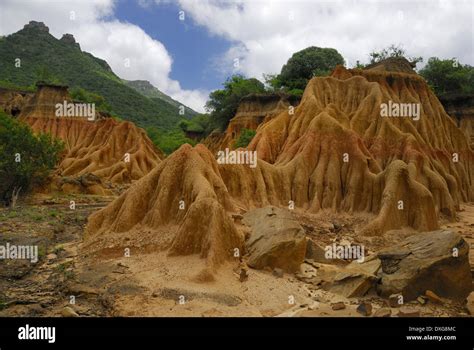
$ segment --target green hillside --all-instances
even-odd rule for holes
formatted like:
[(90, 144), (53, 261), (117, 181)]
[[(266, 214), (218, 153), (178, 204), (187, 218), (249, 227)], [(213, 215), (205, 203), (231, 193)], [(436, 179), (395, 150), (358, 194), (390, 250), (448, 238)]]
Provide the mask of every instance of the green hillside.
[[(128, 86), (116, 75), (112, 71), (107, 62), (81, 50), (79, 46), (71, 35), (66, 35), (59, 40), (52, 36), (44, 24), (37, 22), (30, 22), (24, 29), (5, 37), (0, 38), (0, 86), (10, 87), (14, 86), (31, 87), (39, 80), (65, 84), (72, 88), (81, 88), (93, 93), (103, 96), (111, 108), (112, 113), (126, 120), (130, 120), (143, 127), (155, 127), (166, 130), (175, 129), (178, 121), (184, 118), (179, 113), (179, 103), (166, 96), (156, 96), (149, 98)], [(188, 118), (196, 114), (190, 109), (186, 107), (184, 117)], [(21, 67), (15, 67), (16, 58), (21, 60)]]

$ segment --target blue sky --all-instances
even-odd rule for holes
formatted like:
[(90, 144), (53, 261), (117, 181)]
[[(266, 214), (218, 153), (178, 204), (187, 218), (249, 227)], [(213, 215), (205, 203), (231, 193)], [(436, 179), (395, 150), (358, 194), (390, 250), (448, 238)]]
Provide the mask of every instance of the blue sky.
[(154, 39), (160, 41), (166, 48), (173, 60), (172, 70), (169, 78), (179, 81), (183, 89), (199, 89), (212, 90), (220, 87), (225, 77), (222, 72), (214, 67), (213, 63), (231, 47), (231, 42), (215, 35), (211, 35), (207, 29), (197, 25), (189, 17), (184, 21), (179, 20), (179, 12), (181, 8), (175, 3), (167, 3), (153, 4), (145, 7), (134, 1), (127, 1), (123, 0), (117, 3), (115, 10), (115, 15), (117, 19), (135, 24), (141, 28)]
[[(42, 21), (50, 28), (50, 33), (59, 39), (65, 33), (73, 34), (82, 49), (107, 61), (117, 75), (126, 80), (147, 80), (166, 94), (201, 113), (211, 91), (219, 87), (230, 74), (238, 73), (263, 80), (263, 74), (277, 74), (293, 53), (310, 46), (335, 48), (344, 58), (348, 67), (354, 66), (357, 60), (367, 63), (368, 53), (393, 45), (402, 45), (410, 57), (422, 56), (426, 62), (429, 57), (456, 58), (462, 63), (474, 65), (474, 2), (470, 0), (356, 0), (116, 0), (0, 0), (0, 35), (7, 35), (19, 30), (31, 20)], [(185, 22), (180, 21), (178, 17), (179, 9), (185, 12)], [(239, 61), (239, 68), (232, 67), (235, 60)], [(70, 12), (75, 12), (75, 19), (71, 21)]]

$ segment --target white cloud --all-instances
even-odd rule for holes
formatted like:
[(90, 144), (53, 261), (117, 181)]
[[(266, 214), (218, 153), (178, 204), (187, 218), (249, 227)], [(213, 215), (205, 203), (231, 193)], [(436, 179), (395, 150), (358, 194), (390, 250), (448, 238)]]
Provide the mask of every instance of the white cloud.
[(173, 98), (198, 111), (203, 112), (203, 108), (208, 95), (208, 91), (182, 89), (179, 82), (170, 78), (173, 61), (163, 44), (152, 38), (139, 27), (133, 24), (120, 22), (113, 18), (114, 0), (88, 0), (84, 1), (64, 0), (54, 2), (42, 0), (31, 1), (5, 0), (0, 4), (0, 34), (4, 35), (18, 31), (31, 20), (43, 21), (50, 29), (51, 34), (58, 38), (65, 33), (72, 33), (83, 50), (89, 52), (107, 61), (113, 70), (119, 77), (129, 80), (148, 80), (159, 89)]
[(356, 61), (367, 61), (369, 52), (375, 49), (381, 49), (392, 44), (402, 44), (410, 56), (422, 56), (426, 59), (432, 56), (447, 58), (457, 57), (463, 63), (474, 64), (473, 37), (473, 20), (474, 12), (472, 0), (430, 1), (381, 1), (369, 0), (355, 1), (351, 0), (343, 1), (240, 0), (234, 1), (200, 0), (178, 0), (185, 12), (199, 25), (206, 27), (211, 34), (224, 37), (235, 43), (226, 54), (222, 55), (219, 67), (226, 67), (228, 74), (234, 70), (233, 60), (239, 57), (241, 73), (261, 78), (262, 73), (277, 73), (293, 53), (309, 46), (332, 47), (337, 49), (346, 60), (349, 66), (355, 65)]

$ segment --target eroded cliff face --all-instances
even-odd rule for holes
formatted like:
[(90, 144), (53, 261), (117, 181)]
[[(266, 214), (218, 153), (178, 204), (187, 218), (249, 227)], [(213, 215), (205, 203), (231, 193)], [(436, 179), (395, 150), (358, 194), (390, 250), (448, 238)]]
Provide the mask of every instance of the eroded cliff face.
[[(102, 194), (99, 184), (103, 181), (109, 181), (113, 183), (129, 183), (142, 177), (152, 170), (161, 160), (163, 156), (155, 147), (144, 131), (130, 122), (115, 120), (106, 114), (93, 110), (90, 106), (75, 110), (72, 114), (67, 114), (67, 106), (62, 110), (63, 114), (57, 115), (57, 104), (68, 106), (82, 103), (72, 101), (65, 86), (59, 86), (40, 84), (35, 94), (23, 94), (11, 91), (0, 95), (3, 108), (8, 112), (16, 111), (17, 118), (29, 125), (35, 133), (48, 133), (64, 142), (65, 152), (61, 162), (58, 166), (57, 173), (60, 177), (78, 178), (90, 174), (97, 180), (90, 190), (95, 193)], [(56, 182), (61, 189), (71, 191), (80, 191), (82, 188), (73, 188), (70, 180), (64, 188), (62, 182)], [(14, 106), (15, 109), (6, 110), (5, 106)], [(90, 112), (95, 112), (92, 118)]]
[(440, 100), (444, 107), (446, 111), (455, 121), (457, 125), (465, 134), (470, 142), (471, 148), (474, 148), (474, 95), (454, 95), (450, 96), (441, 97)]
[[(87, 229), (87, 246), (96, 249), (110, 245), (117, 235), (127, 235), (129, 245), (146, 233), (151, 237), (160, 237), (155, 249), (167, 249), (171, 255), (199, 254), (207, 259), (209, 266), (214, 267), (231, 258), (231, 251), (243, 245), (243, 236), (226, 214), (269, 205), (286, 206), (293, 202), (296, 209), (312, 213), (325, 209), (336, 211), (373, 213), (377, 216), (362, 232), (369, 235), (377, 235), (392, 229), (411, 227), (419, 231), (436, 230), (440, 214), (453, 218), (461, 202), (474, 200), (474, 155), (465, 136), (458, 128), (422, 78), (413, 73), (391, 72), (381, 69), (353, 70), (337, 67), (331, 76), (314, 78), (308, 83), (301, 102), (292, 114), (288, 108), (261, 125), (247, 150), (256, 152), (258, 160), (254, 167), (233, 162), (217, 162), (215, 154), (202, 145), (194, 147), (184, 145), (110, 205), (90, 217)], [(382, 106), (391, 106), (399, 104), (413, 104), (413, 113), (406, 116), (382, 116)]]
[(281, 93), (273, 94), (252, 94), (245, 97), (241, 100), (238, 108), (235, 117), (231, 119), (225, 133), (213, 133), (206, 138), (203, 142), (212, 152), (227, 148), (234, 148), (234, 144), (239, 137), (243, 129), (256, 130), (259, 126), (275, 117), (283, 111), (288, 111), (290, 107), (296, 107), (301, 100), (297, 97)]

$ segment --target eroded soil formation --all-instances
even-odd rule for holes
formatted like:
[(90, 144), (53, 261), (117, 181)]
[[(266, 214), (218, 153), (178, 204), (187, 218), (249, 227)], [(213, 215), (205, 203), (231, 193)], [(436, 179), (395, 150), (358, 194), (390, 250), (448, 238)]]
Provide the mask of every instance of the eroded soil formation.
[[(424, 81), (405, 61), (390, 60), (363, 70), (337, 67), (330, 76), (311, 79), (299, 104), (284, 100), (259, 101), (266, 107), (260, 112), (244, 104), (224, 135), (216, 135), (195, 147), (185, 144), (166, 158), (156, 150), (142, 130), (129, 123), (106, 118), (91, 122), (74, 118), (54, 119), (46, 109), (50, 99), (43, 90), (11, 108), (37, 132), (49, 132), (66, 142), (66, 155), (57, 169), (60, 176), (96, 176), (101, 181), (133, 183), (118, 196), (77, 196), (83, 217), (67, 228), (68, 254), (58, 254), (58, 245), (67, 237), (61, 232), (50, 238), (41, 261), (20, 277), (1, 277), (9, 286), (2, 296), (3, 314), (12, 315), (38, 313), (42, 315), (253, 316), (451, 316), (472, 314), (472, 244), (474, 225), (474, 154), (469, 140)], [(78, 214), (67, 209), (68, 199), (62, 191), (40, 196), (24, 206), (47, 205), (58, 205), (63, 220)], [(231, 161), (218, 163), (217, 151), (256, 152), (256, 167)], [(231, 150), (241, 128), (256, 129), (256, 135), (246, 150)], [(9, 235), (19, 230), (18, 218), (2, 210), (2, 231)], [(395, 105), (411, 106), (409, 115), (383, 115), (382, 108)], [(58, 297), (49, 299), (35, 292), (29, 296), (31, 302), (24, 302), (23, 285), (40, 286), (41, 293)], [(70, 275), (62, 276), (53, 268), (67, 262)], [(126, 152), (132, 157), (128, 164), (122, 160)], [(2, 104), (13, 106), (13, 95)], [(78, 296), (74, 305), (69, 302), (70, 295)], [(89, 206), (97, 200), (97, 211)], [(32, 230), (27, 224), (20, 232)], [(45, 239), (38, 229), (37, 239)]]

